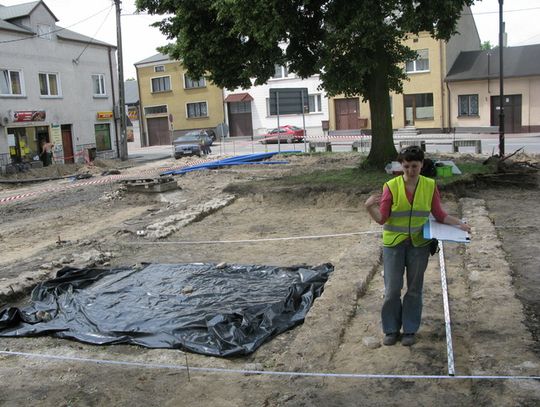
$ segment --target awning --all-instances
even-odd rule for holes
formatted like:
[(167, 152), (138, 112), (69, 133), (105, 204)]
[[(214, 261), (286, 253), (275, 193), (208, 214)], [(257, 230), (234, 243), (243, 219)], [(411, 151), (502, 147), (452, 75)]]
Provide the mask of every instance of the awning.
[(254, 100), (252, 96), (248, 93), (239, 93), (237, 94), (231, 94), (227, 96), (224, 100), (224, 102), (230, 103), (241, 102), (246, 102)]

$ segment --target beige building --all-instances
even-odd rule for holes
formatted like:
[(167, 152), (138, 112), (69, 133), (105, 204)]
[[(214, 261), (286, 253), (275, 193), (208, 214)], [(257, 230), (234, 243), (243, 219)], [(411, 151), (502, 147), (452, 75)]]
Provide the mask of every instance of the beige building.
[[(460, 54), (446, 78), (447, 87), (450, 94), (450, 107), (449, 118), (451, 127), (475, 131), (499, 125), (500, 88), (499, 75), (499, 49), (494, 49), (487, 51), (478, 51), (464, 52)], [(504, 99), (505, 133), (540, 132), (540, 44), (525, 46), (503, 48)]]
[(157, 54), (135, 64), (139, 89), (142, 116), (140, 121), (142, 145), (162, 145), (171, 144), (173, 137), (180, 135), (190, 130), (215, 128), (219, 124), (224, 122), (223, 99), (223, 90), (202, 78), (193, 79), (188, 76), (180, 61), (171, 60), (167, 55)]
[[(480, 49), (480, 39), (470, 9), (466, 7), (456, 29), (460, 32), (453, 36), (448, 42), (434, 39), (427, 32), (416, 35), (411, 35), (404, 43), (419, 54), (415, 61), (408, 61), (403, 68), (407, 73), (410, 80), (403, 82), (403, 94), (390, 93), (391, 101), (392, 123), (394, 129), (412, 126), (422, 131), (437, 132), (449, 130), (450, 125), (448, 119), (448, 91), (445, 86), (444, 79), (461, 51), (476, 50)], [(362, 102), (360, 97), (347, 98), (343, 97), (334, 97), (329, 100), (329, 110), (330, 130), (350, 130), (362, 128), (370, 129), (371, 125), (369, 103)]]

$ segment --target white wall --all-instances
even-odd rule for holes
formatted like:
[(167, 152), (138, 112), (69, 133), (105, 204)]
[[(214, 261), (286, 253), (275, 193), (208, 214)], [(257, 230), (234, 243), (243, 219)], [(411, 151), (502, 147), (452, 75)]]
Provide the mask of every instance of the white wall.
[[(311, 137), (322, 136), (323, 134), (321, 120), (328, 120), (328, 100), (324, 92), (317, 89), (320, 84), (319, 76), (315, 76), (305, 79), (298, 78), (293, 74), (289, 73), (288, 78), (271, 79), (264, 85), (254, 86), (247, 90), (237, 89), (233, 91), (225, 90), (225, 97), (230, 94), (247, 92), (255, 99), (251, 102), (252, 114), (252, 120), (254, 136), (262, 135), (277, 126), (277, 116), (268, 116), (266, 99), (269, 98), (269, 88), (308, 88), (308, 94), (320, 94), (322, 111), (305, 114), (305, 123), (307, 135)], [(303, 127), (303, 119), (301, 114), (297, 115), (280, 115), (280, 126), (288, 124)]]
[[(451, 127), (479, 127), (490, 126), (491, 120), (491, 96), (499, 96), (499, 83), (498, 79), (493, 79), (488, 82), (487, 80), (475, 81), (449, 82), (449, 86), (451, 94)], [(525, 78), (506, 78), (504, 82), (504, 91), (505, 95), (522, 95), (522, 116), (521, 120), (522, 126), (540, 126), (540, 77), (529, 77)], [(479, 115), (476, 117), (458, 117), (458, 95), (478, 94), (479, 100)]]
[[(44, 122), (9, 123), (9, 127), (45, 126), (52, 124), (72, 124), (73, 145), (74, 151), (77, 145), (95, 143), (94, 124), (101, 123), (110, 123), (112, 150), (116, 154), (116, 132), (114, 120), (104, 121), (96, 121), (97, 111), (113, 111), (112, 85), (114, 88), (115, 100), (118, 104), (118, 84), (112, 82), (108, 53), (111, 53), (112, 72), (116, 77), (116, 66), (115, 49), (91, 44), (81, 55), (86, 43), (61, 39), (54, 35), (52, 40), (41, 38), (30, 38), (26, 35), (0, 29), (0, 41), (26, 38), (25, 40), (2, 44), (1, 68), (22, 70), (25, 93), (24, 97), (0, 97), (0, 116), (6, 115), (9, 111), (28, 110), (46, 110), (46, 118)], [(58, 73), (61, 92), (60, 98), (40, 97), (38, 73)], [(93, 97), (91, 74), (99, 73), (105, 75), (106, 97), (102, 98)], [(43, 7), (38, 7), (31, 16), (30, 23), (55, 23)], [(6, 127), (0, 127), (0, 153), (7, 153)], [(78, 58), (78, 63), (72, 62)]]

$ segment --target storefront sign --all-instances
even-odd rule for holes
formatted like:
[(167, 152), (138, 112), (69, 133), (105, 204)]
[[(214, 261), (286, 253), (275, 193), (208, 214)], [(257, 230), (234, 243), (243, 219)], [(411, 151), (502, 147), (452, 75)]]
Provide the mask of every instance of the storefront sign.
[(54, 145), (55, 151), (62, 149), (62, 139), (61, 128), (59, 124), (53, 124), (51, 125), (50, 136), (50, 140)]
[(46, 117), (46, 113), (45, 110), (34, 110), (32, 111), (15, 111), (13, 114), (13, 121), (16, 122), (21, 122), (40, 121), (44, 121)]
[(111, 111), (104, 111), (102, 112), (97, 112), (97, 120), (108, 120), (113, 118), (113, 112)]

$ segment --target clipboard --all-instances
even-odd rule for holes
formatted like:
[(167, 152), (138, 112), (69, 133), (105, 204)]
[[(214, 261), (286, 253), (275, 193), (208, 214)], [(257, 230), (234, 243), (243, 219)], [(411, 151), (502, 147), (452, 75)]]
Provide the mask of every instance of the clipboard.
[(431, 215), (428, 220), (424, 225), (423, 230), (423, 237), (426, 239), (430, 239), (435, 238), (442, 241), (447, 241), (461, 243), (469, 243), (471, 239), (469, 233), (453, 225), (448, 225), (437, 222)]

